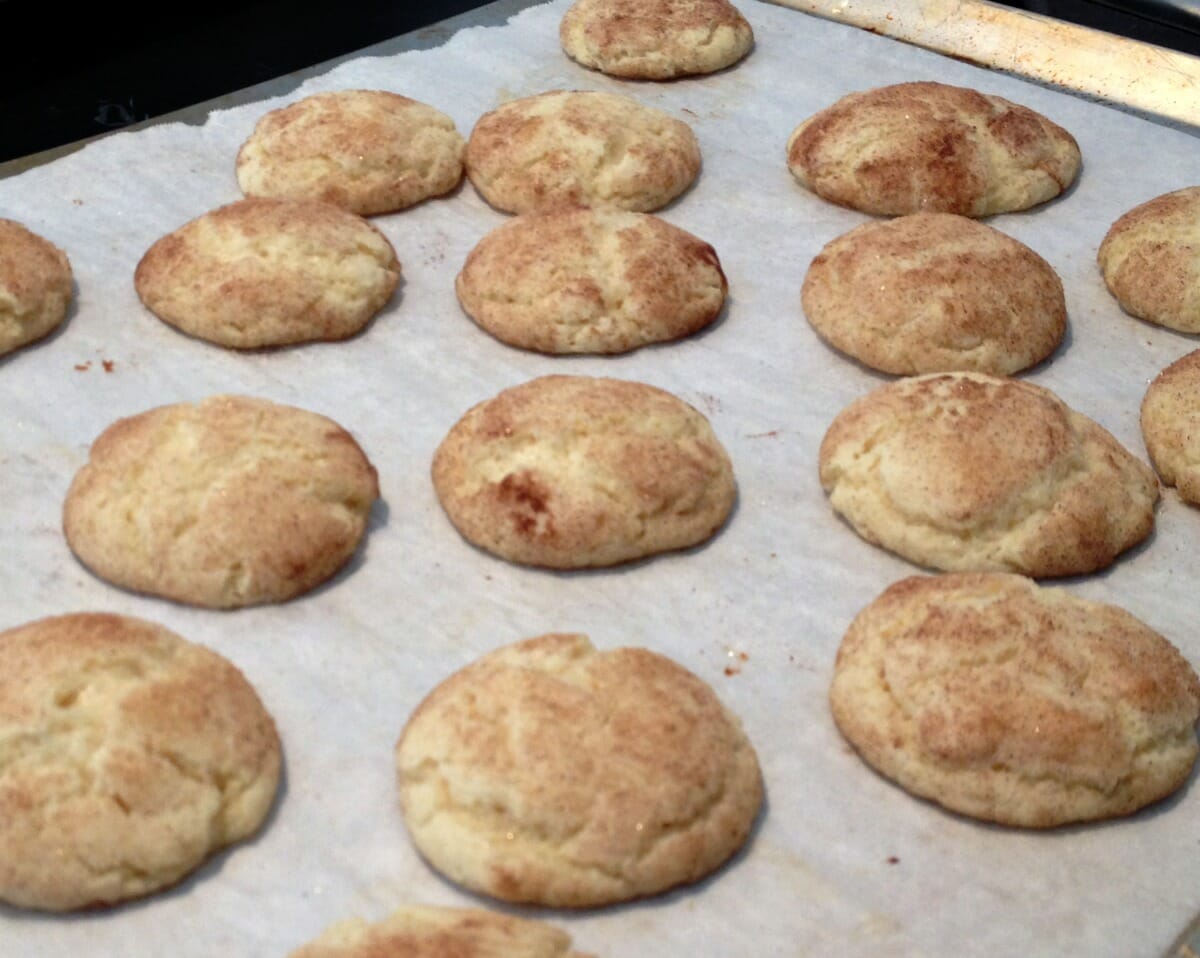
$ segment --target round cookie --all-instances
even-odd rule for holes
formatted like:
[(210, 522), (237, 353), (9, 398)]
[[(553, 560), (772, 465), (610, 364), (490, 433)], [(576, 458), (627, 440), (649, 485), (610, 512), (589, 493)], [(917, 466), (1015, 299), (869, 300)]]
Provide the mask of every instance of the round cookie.
[(217, 849), (248, 837), (260, 827), (274, 800), (280, 775), (280, 745), (273, 722), (250, 684), (229, 661), (150, 622), (115, 615), (77, 614), (45, 619), (0, 633), (0, 900), (26, 908), (65, 911), (140, 897), (176, 883)]
[(72, 271), (66, 254), (60, 249), (15, 221), (0, 218), (0, 355), (6, 354), (46, 336), (61, 324), (66, 315), (72, 296)]
[(699, 173), (701, 159), (697, 141), (689, 126), (665, 113), (618, 94), (580, 91), (554, 91), (508, 102), (484, 116), (476, 124), (467, 144), (466, 171), (472, 183), (492, 207), (517, 214), (566, 205), (603, 206), (646, 212), (661, 208), (689, 187)]
[(1183, 499), (1200, 506), (1200, 349), (1188, 354), (1166, 368), (1150, 383), (1141, 405), (1140, 422), (1144, 441), (1152, 462), (1163, 482), (1176, 488)]
[(1138, 318), (1184, 333), (1200, 333), (1200, 185), (1157, 197), (1127, 212), (1112, 225), (1098, 251), (1098, 261), (1108, 288), (1125, 311)]
[(559, 569), (607, 566), (698, 544), (710, 538), (724, 523), (734, 504), (736, 489), (730, 459), (702, 414), (670, 393), (645, 384), (610, 379), (560, 375), (539, 378), (504, 391), (472, 408), (451, 430), (434, 455), (432, 476), (437, 495), (454, 526), (471, 543), (512, 562)]
[(162, 406), (114, 423), (92, 444), (89, 462), (76, 474), (66, 498), (63, 523), (67, 540), (75, 555), (98, 576), (121, 587), (209, 608), (232, 608), (283, 601), (307, 592), (334, 575), (352, 556), (364, 536), (371, 507), (379, 492), (375, 471), (354, 439), (331, 419), (303, 410), (248, 397), (216, 396), (197, 403)]
[(471, 251), (455, 283), (460, 304), (476, 323), (506, 344), (547, 353), (622, 353), (650, 343), (682, 338), (710, 324), (719, 315), (728, 287), (715, 250), (706, 242), (647, 213), (571, 208), (518, 216), (491, 232)]
[(1066, 308), (1062, 284), (1052, 267), (1028, 247), (989, 226), (955, 214), (921, 213), (861, 225), (827, 244), (809, 267), (802, 289), (803, 311), (818, 334), (834, 347), (872, 368), (898, 375), (960, 370), (1008, 375), (1038, 363), (1056, 349), (1066, 329)]
[(850, 94), (798, 125), (786, 145), (789, 169), (800, 183), (826, 200), (872, 214), (899, 215), (920, 212), (946, 212), (978, 217), (1025, 209), (1060, 195), (1076, 178), (1081, 163), (1078, 145), (1069, 133), (1036, 112), (999, 97), (934, 82), (910, 82)]
[(370, 924), (360, 919), (349, 919), (330, 926), (317, 939), (291, 953), (290, 958), (487, 958), (593, 958), (571, 949), (571, 937), (553, 926), (500, 913), (474, 909), (423, 906), (408, 906), (399, 909), (382, 921)]
[(419, 851), (436, 870), (468, 889), (504, 900), (556, 907), (594, 907), (651, 895), (698, 880), (715, 870), (741, 848), (761, 807), (763, 791), (757, 758), (737, 719), (722, 706), (709, 686), (673, 661), (644, 649), (626, 648), (599, 653), (583, 635), (550, 634), (508, 646), (477, 660), (436, 687), (411, 716), (395, 748), (405, 822)]
[(1049, 390), (1024, 382), (976, 373), (945, 373), (900, 380), (872, 391), (843, 410), (826, 433), (819, 451), (819, 476), (834, 509), (864, 538), (923, 566), (948, 571), (1018, 572), (1035, 578), (1089, 573), (1107, 566), (1122, 552), (1143, 540), (1152, 531), (1159, 488), (1151, 469), (1131, 455), (1100, 425), (1071, 409)]
[(578, 63), (610, 75), (632, 79), (663, 80), (683, 76), (712, 73), (736, 63), (751, 50), (754, 40), (752, 28), (740, 11), (727, 0), (577, 0), (560, 21), (560, 39), (564, 52)]
[(1127, 815), (1172, 793), (1186, 782), (1198, 752), (1195, 724), (1200, 714), (1200, 680), (1190, 665), (1167, 640), (1121, 608), (1078, 598), (1013, 575), (975, 574), (903, 579), (889, 588), (854, 619), (838, 652), (830, 696), (833, 715), (841, 732), (872, 767), (910, 792), (968, 816), (1007, 825), (1040, 828)]
[(398, 211), (453, 190), (462, 179), (465, 143), (449, 117), (430, 106), (398, 94), (377, 90), (347, 90), (313, 95), (264, 115), (237, 154), (237, 182), (246, 196), (324, 201), (364, 216)]
[(210, 211), (156, 242), (137, 264), (134, 286), (143, 303), (162, 320), (188, 334), (231, 348), (244, 349), (348, 338), (360, 331), (391, 297), (400, 278), (400, 265), (387, 238), (363, 219), (329, 204), (271, 199), (246, 199)]

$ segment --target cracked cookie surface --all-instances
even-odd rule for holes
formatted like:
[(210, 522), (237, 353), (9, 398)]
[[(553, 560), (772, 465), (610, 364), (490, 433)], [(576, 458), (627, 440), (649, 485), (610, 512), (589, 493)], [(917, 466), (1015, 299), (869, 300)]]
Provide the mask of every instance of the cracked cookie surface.
[(368, 923), (360, 919), (349, 919), (332, 925), (315, 940), (291, 953), (290, 958), (469, 958), (594, 958), (572, 950), (570, 936), (560, 929), (545, 923), (478, 909), (419, 906), (405, 906), (378, 923)]
[(479, 119), (469, 138), (466, 155), (467, 176), (490, 205), (505, 212), (523, 213), (560, 206), (604, 206), (644, 212), (660, 209), (689, 187), (698, 174), (701, 162), (699, 146), (688, 124), (620, 94), (586, 91), (553, 91), (508, 102)]
[(787, 162), (799, 183), (830, 202), (878, 215), (942, 212), (978, 217), (1026, 209), (1059, 195), (1073, 183), (1081, 166), (1080, 151), (1072, 135), (1039, 113), (996, 96), (934, 82), (912, 82), (852, 93), (801, 123), (787, 141)]
[(621, 353), (652, 343), (682, 338), (710, 324), (719, 315), (728, 287), (715, 251), (706, 242), (651, 215), (626, 211), (573, 208), (518, 216), (489, 233), (470, 253), (456, 281), (457, 295), (466, 312), (483, 328), (509, 345), (549, 353)]
[(1186, 355), (1163, 370), (1150, 384), (1142, 402), (1140, 420), (1143, 437), (1151, 459), (1163, 482), (1176, 488), (1182, 499), (1200, 506), (1200, 349)]
[(465, 142), (448, 116), (426, 104), (398, 94), (377, 90), (344, 90), (313, 95), (264, 115), (239, 151), (236, 168), (239, 185), (247, 196), (324, 201), (364, 216), (398, 211), (453, 190), (462, 178)]
[(722, 527), (734, 504), (736, 489), (730, 459), (703, 415), (668, 392), (642, 383), (578, 376), (546, 376), (506, 390), (471, 409), (451, 430), (436, 452), (431, 470), (435, 490), (450, 520), (468, 541), (511, 562), (561, 569), (605, 566), (700, 544)]
[(700, 679), (669, 659), (644, 649), (628, 648), (600, 652), (582, 635), (550, 634), (498, 649), (456, 673), (431, 692), (410, 718), (395, 748), (401, 801), (409, 832), (422, 855), (439, 871), (464, 887), (507, 901), (562, 907), (592, 907), (654, 894), (699, 879), (715, 870), (742, 846), (760, 809), (763, 793), (757, 758), (739, 723)]
[(376, 472), (355, 440), (331, 419), (304, 410), (247, 397), (217, 395), (196, 403), (159, 407), (112, 424), (92, 445), (89, 462), (76, 474), (65, 501), (63, 525), (69, 545), (79, 559), (101, 578), (129, 589), (204, 607), (229, 608), (287, 600), (308, 591), (334, 575), (352, 556), (364, 536), (371, 507), (379, 493)]
[(752, 28), (740, 11), (726, 0), (578, 0), (565, 14), (560, 25), (560, 42), (566, 54), (579, 63), (613, 76), (635, 79), (664, 80), (676, 77), (712, 73), (736, 63), (751, 50), (754, 40)]
[(1066, 308), (1062, 284), (1052, 267), (1030, 248), (985, 224), (952, 213), (921, 213), (862, 225), (828, 243), (811, 263), (802, 288), (802, 307), (813, 328), (831, 345), (868, 366), (891, 374), (908, 375), (954, 370), (971, 370), (1009, 376), (1044, 359), (1057, 347), (1066, 330)]
[(1022, 577), (1000, 573), (907, 578), (893, 585), (855, 617), (838, 652), (829, 700), (839, 730), (871, 766), (909, 791), (965, 815), (1007, 825), (1040, 828), (1125, 815), (1169, 795), (1187, 780), (1197, 754), (1195, 725), (1200, 712), (1200, 682), (1189, 662), (1163, 637), (1120, 607), (1079, 599), (1064, 590), (1043, 588)]
[(344, 339), (357, 334), (391, 297), (399, 282), (401, 268), (391, 244), (376, 228), (358, 216), (327, 203), (253, 198), (232, 203), (204, 214), (157, 241), (142, 258), (135, 271), (135, 288), (142, 302), (160, 319), (188, 334), (229, 348), (244, 349)]
[(1200, 185), (1159, 196), (1127, 212), (1113, 224), (1099, 248), (1098, 260), (1106, 285), (1125, 311), (1138, 318), (1185, 333), (1200, 333)]
[(281, 766), (280, 745), (273, 722), (244, 676), (227, 660), (152, 623), (128, 617), (85, 613), (46, 619), (0, 633), (0, 899), (27, 908), (64, 911), (140, 897), (177, 882), (214, 851), (252, 835), (265, 819), (276, 793)]
[(0, 356), (46, 336), (61, 324), (67, 313), (72, 297), (73, 274), (66, 254), (55, 245), (13, 220), (0, 218)]
[(1005, 571), (1040, 577), (1080, 574), (1101, 569), (1152, 532), (1159, 486), (1151, 469), (1133, 456), (1097, 423), (1074, 411), (1050, 391), (1029, 383), (978, 373), (944, 373), (903, 379), (877, 389), (843, 409), (825, 434), (819, 453), (819, 476), (833, 506), (863, 538), (919, 564), (944, 571)]

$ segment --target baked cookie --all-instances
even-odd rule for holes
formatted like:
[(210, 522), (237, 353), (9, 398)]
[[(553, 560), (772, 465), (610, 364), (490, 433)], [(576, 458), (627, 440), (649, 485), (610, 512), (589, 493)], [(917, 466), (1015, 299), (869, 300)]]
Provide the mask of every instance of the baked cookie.
[(852, 93), (806, 120), (792, 133), (787, 146), (788, 167), (800, 183), (826, 200), (872, 214), (899, 215), (920, 212), (946, 212), (978, 217), (1025, 209), (1060, 195), (1075, 180), (1081, 163), (1078, 145), (1069, 133), (1036, 112), (999, 97), (933, 82), (913, 82)]
[(72, 271), (66, 254), (56, 246), (14, 221), (0, 218), (0, 355), (6, 354), (47, 335), (61, 324), (66, 315), (72, 296)]
[(872, 391), (840, 412), (825, 436), (819, 452), (820, 478), (834, 508), (864, 538), (921, 565), (947, 571), (998, 571), (1045, 577), (1088, 573), (1108, 566), (1118, 554), (1143, 540), (1152, 531), (1159, 488), (1151, 469), (1128, 453), (1102, 426), (1072, 410), (1049, 390), (1024, 382), (976, 373), (945, 373), (900, 380)]
[(763, 792), (757, 757), (736, 719), (701, 680), (671, 660), (644, 649), (625, 648), (599, 653), (583, 635), (550, 634), (508, 646), (477, 660), (436, 687), (411, 716), (395, 748), (404, 817), (416, 847), (436, 870), (468, 889), (504, 900), (556, 907), (594, 907), (650, 895), (697, 880), (717, 869), (743, 845), (762, 804)]
[(64, 530), (71, 549), (98, 576), (121, 587), (204, 607), (229, 608), (283, 601), (305, 593), (334, 575), (351, 557), (365, 534), (369, 512), (379, 493), (375, 471), (354, 439), (331, 419), (303, 410), (248, 397), (216, 396), (195, 404), (165, 405), (114, 423), (92, 444), (89, 462), (75, 475), (64, 506)]
[(1062, 284), (1052, 267), (1028, 247), (991, 227), (955, 214), (922, 213), (864, 224), (827, 244), (809, 267), (802, 289), (803, 310), (816, 332), (831, 345), (868, 366), (889, 373), (903, 375), (959, 370), (1009, 375), (1040, 362), (1058, 346), (1066, 329), (1066, 308)]
[(910, 792), (965, 815), (1007, 825), (1042, 828), (1129, 814), (1172, 793), (1187, 781), (1198, 751), (1195, 726), (1200, 710), (1200, 678), (1170, 642), (1118, 606), (1078, 599), (1062, 589), (1041, 588), (1018, 575), (969, 574), (906, 579), (891, 586), (854, 619), (837, 655), (830, 697), (836, 725), (869, 765)]
[(45, 619), (0, 633), (0, 900), (26, 908), (63, 911), (140, 897), (176, 883), (217, 849), (248, 837), (260, 827), (274, 800), (280, 775), (280, 744), (272, 719), (243, 675), (223, 657), (144, 620), (107, 614), (77, 614)]
[(571, 949), (571, 938), (564, 932), (547, 924), (483, 910), (422, 906), (408, 906), (398, 910), (381, 922), (370, 924), (360, 919), (349, 919), (332, 925), (315, 940), (291, 953), (290, 958), (469, 958), (592, 958)]
[(509, 102), (481, 117), (470, 135), (466, 155), (467, 176), (489, 204), (502, 211), (522, 213), (564, 205), (605, 206), (644, 212), (659, 209), (687, 189), (699, 173), (701, 159), (697, 141), (688, 124), (626, 96), (602, 92), (554, 91)]
[(560, 39), (563, 50), (578, 63), (610, 75), (630, 79), (664, 80), (682, 76), (712, 73), (738, 62), (751, 50), (754, 40), (752, 28), (740, 11), (726, 0), (577, 0), (560, 21)]
[(1186, 355), (1162, 371), (1149, 386), (1142, 402), (1140, 420), (1144, 441), (1152, 462), (1163, 482), (1176, 488), (1183, 499), (1200, 506), (1200, 349)]
[(228, 347), (243, 349), (347, 338), (360, 331), (391, 297), (400, 279), (400, 265), (387, 238), (362, 218), (326, 203), (248, 198), (210, 211), (156, 242), (137, 264), (134, 286), (143, 303), (162, 320), (188, 334)]
[(1107, 286), (1125, 311), (1138, 318), (1185, 333), (1200, 333), (1200, 185), (1159, 196), (1127, 212), (1114, 223), (1100, 246), (1098, 260)]
[(506, 390), (469, 410), (442, 442), (433, 459), (432, 476), (437, 495), (454, 526), (473, 544), (513, 562), (559, 569), (607, 566), (702, 543), (722, 526), (733, 506), (736, 490), (730, 459), (703, 415), (673, 395), (650, 385), (610, 379), (559, 375), (539, 378)]
[(264, 115), (238, 153), (236, 170), (239, 184), (246, 196), (324, 201), (364, 216), (403, 210), (427, 198), (443, 195), (456, 187), (462, 178), (465, 143), (450, 117), (425, 104), (394, 93), (377, 90), (347, 90), (313, 95)]
[(624, 211), (568, 208), (516, 217), (485, 236), (470, 253), (455, 283), (459, 301), (474, 321), (506, 344), (547, 353), (621, 353), (652, 343), (682, 338), (710, 324), (720, 313), (728, 287), (715, 250), (706, 242), (651, 215)]

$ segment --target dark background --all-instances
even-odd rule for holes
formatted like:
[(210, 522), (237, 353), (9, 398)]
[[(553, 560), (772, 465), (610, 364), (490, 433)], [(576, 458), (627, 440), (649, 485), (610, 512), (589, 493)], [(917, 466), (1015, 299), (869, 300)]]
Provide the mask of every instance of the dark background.
[[(0, 36), (8, 42), (0, 64), (0, 162), (98, 134), (209, 99), (349, 53), (482, 5), (479, 0), (329, 2), (320, 6), (279, 0), (251, 0), (168, 7), (117, 2), (87, 7), (34, 0), (0, 0)], [(1007, 4), (1200, 55), (1200, 0), (1016, 0)], [(1131, 8), (1156, 19), (1130, 14)]]

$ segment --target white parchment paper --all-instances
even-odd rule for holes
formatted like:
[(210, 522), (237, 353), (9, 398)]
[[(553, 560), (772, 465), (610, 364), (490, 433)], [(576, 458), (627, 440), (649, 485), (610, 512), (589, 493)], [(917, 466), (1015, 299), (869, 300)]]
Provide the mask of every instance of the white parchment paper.
[[(918, 570), (860, 540), (832, 514), (816, 478), (817, 446), (831, 419), (847, 403), (885, 380), (824, 347), (801, 316), (798, 288), (820, 246), (867, 217), (823, 202), (796, 185), (784, 165), (784, 143), (796, 123), (851, 90), (927, 77), (974, 87), (1030, 105), (1074, 132), (1086, 158), (1079, 183), (1057, 203), (990, 221), (1044, 255), (1063, 276), (1072, 326), (1063, 348), (1031, 375), (1144, 455), (1136, 417), (1148, 380), (1197, 341), (1126, 317), (1106, 292), (1093, 260), (1108, 225), (1137, 202), (1200, 181), (1200, 142), (1188, 132), (776, 6), (743, 2), (759, 41), (747, 61), (717, 76), (664, 84), (621, 83), (577, 67), (558, 50), (557, 26), (568, 0), (555, 0), (497, 28), (463, 30), (440, 49), (349, 62), (290, 96), (349, 87), (386, 87), (446, 110), (466, 135), (481, 114), (512, 98), (559, 87), (623, 91), (690, 122), (700, 139), (705, 165), (698, 183), (662, 215), (714, 243), (730, 280), (731, 299), (721, 322), (702, 336), (616, 358), (550, 358), (509, 349), (475, 327), (457, 307), (452, 281), (472, 245), (503, 220), (466, 184), (454, 195), (375, 221), (394, 243), (406, 271), (401, 295), (352, 341), (240, 355), (182, 336), (141, 308), (131, 285), (135, 264), (154, 240), (204, 211), (239, 197), (232, 160), (270, 100), (214, 115), (204, 127), (167, 126), (111, 137), (52, 164), (0, 183), (0, 215), (20, 220), (70, 253), (79, 299), (61, 333), (0, 361), (0, 584), (5, 628), (48, 614), (97, 609), (146, 616), (219, 651), (243, 668), (277, 719), (286, 750), (286, 786), (260, 837), (219, 855), (179, 887), (141, 902), (78, 916), (40, 916), (0, 907), (0, 954), (7, 956), (282, 956), (343, 916), (382, 917), (401, 903), (481, 904), (432, 873), (413, 851), (399, 816), (391, 747), (418, 699), (449, 673), (496, 646), (551, 630), (586, 631), (600, 647), (638, 643), (668, 654), (707, 680), (742, 719), (763, 763), (769, 804), (745, 851), (709, 881), (650, 901), (588, 913), (544, 914), (570, 929), (580, 948), (602, 955), (1156, 955), (1200, 905), (1200, 790), (1192, 783), (1178, 796), (1129, 820), (1040, 834), (982, 826), (915, 799), (873, 774), (841, 741), (825, 705), (834, 654), (850, 618), (894, 580)], [(190, 609), (108, 587), (74, 561), (60, 533), (61, 500), (91, 441), (117, 417), (218, 392), (244, 392), (321, 411), (354, 432), (378, 468), (383, 490), (363, 553), (327, 587), (287, 605), (225, 613)], [(741, 495), (731, 523), (706, 547), (613, 570), (557, 575), (513, 566), (466, 545), (441, 513), (427, 476), (433, 449), (469, 405), (533, 376), (562, 371), (642, 380), (671, 390), (706, 412), (733, 457)], [(1075, 593), (1120, 603), (1168, 636), (1200, 665), (1196, 588), (1200, 514), (1166, 492), (1153, 538), (1106, 573), (1066, 583)]]

